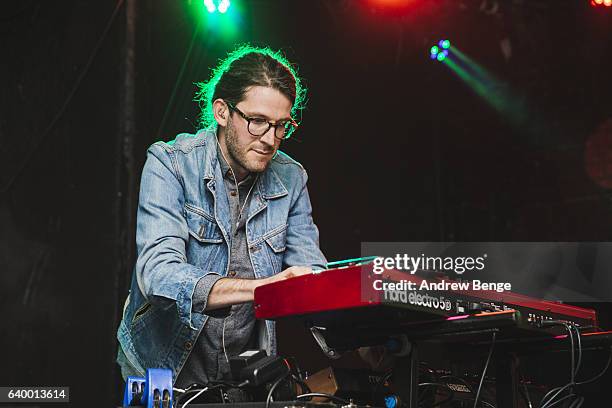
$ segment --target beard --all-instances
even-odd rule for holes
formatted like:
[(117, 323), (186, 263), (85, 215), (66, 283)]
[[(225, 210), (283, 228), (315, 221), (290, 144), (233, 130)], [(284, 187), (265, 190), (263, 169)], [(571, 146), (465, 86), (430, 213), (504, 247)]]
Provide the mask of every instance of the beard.
[(241, 145), (237, 132), (232, 120), (230, 118), (225, 129), (225, 144), (231, 160), (233, 162), (249, 172), (260, 173), (266, 170), (269, 165), (271, 158), (267, 160), (258, 160), (248, 157), (250, 145)]

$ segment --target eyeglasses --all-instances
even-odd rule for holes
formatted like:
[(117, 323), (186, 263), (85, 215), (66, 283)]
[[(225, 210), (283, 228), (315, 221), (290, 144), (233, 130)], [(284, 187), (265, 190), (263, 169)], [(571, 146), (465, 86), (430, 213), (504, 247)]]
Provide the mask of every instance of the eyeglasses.
[(253, 136), (260, 137), (267, 133), (271, 127), (274, 127), (274, 137), (279, 140), (288, 139), (294, 131), (298, 128), (298, 124), (293, 119), (277, 122), (279, 123), (274, 123), (264, 118), (258, 117), (250, 117), (245, 114), (235, 106), (229, 102), (225, 101), (230, 110), (237, 112), (242, 118), (246, 120), (248, 124), (247, 127), (248, 132)]

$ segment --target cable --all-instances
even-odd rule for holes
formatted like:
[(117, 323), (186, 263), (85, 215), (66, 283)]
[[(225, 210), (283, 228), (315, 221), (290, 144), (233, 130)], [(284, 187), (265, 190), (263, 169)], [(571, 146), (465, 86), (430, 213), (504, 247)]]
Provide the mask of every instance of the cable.
[(297, 400), (304, 398), (309, 398), (318, 397), (327, 398), (338, 403), (344, 404), (348, 404), (349, 402), (339, 397), (329, 394), (325, 393), (313, 392), (312, 393), (308, 393), (299, 395), (296, 397), (296, 401)]
[(222, 346), (225, 358), (227, 363), (229, 364), (229, 360), (228, 355), (226, 350), (225, 337), (225, 331), (226, 319), (231, 316), (231, 310), (230, 312), (230, 316), (227, 316), (223, 318), (222, 333)]
[(571, 350), (571, 358), (570, 379), (570, 383), (572, 384), (574, 383), (576, 367), (575, 364), (575, 348), (574, 346), (575, 344), (572, 330), (569, 324), (565, 322), (561, 323), (565, 327), (568, 332), (568, 336), (570, 340)]
[[(540, 403), (540, 408), (551, 408), (565, 401), (571, 400), (570, 407), (581, 407), (584, 398), (575, 394), (573, 389), (576, 384), (575, 379), (582, 362), (582, 348), (580, 332), (576, 325), (572, 322), (557, 320), (549, 320), (541, 323), (541, 326), (561, 325), (564, 326), (568, 333), (568, 337), (570, 341), (571, 360), (570, 373), (570, 382), (563, 386), (554, 388), (550, 390), (545, 394)], [(569, 392), (566, 396), (560, 397), (565, 391)], [(576, 360), (576, 347), (577, 345), (578, 357)], [(576, 333), (576, 340), (574, 340), (574, 330)]]
[[(276, 380), (271, 387), (268, 393), (266, 400), (266, 408), (269, 408), (271, 403), (273, 399), (272, 396), (275, 390), (278, 386), (285, 378), (291, 374), (291, 371), (288, 365), (287, 368), (287, 372), (285, 373)], [(286, 359), (285, 362), (287, 364)]]
[(31, 148), (29, 148), (21, 164), (5, 186), (0, 188), (2, 192), (8, 191), (16, 180), (26, 167), (32, 157), (34, 152), (38, 149), (43, 141), (54, 127), (63, 114), (76, 93), (82, 81), (89, 70), (94, 60), (116, 17), (125, 0), (117, 0), (116, 5), (100, 37), (94, 47), (85, 65), (79, 74), (67, 97), (49, 124), (38, 137), (34, 137)]
[(423, 383), (419, 383), (418, 385), (419, 387), (424, 386), (435, 386), (448, 388), (450, 389), (447, 384), (442, 383), (430, 382), (425, 382)]
[[(554, 402), (546, 405), (548, 407), (553, 407), (563, 402), (572, 398), (576, 397), (577, 395), (573, 393), (571, 393), (561, 398)], [(570, 404), (572, 405), (576, 404), (576, 400), (577, 401), (580, 399), (576, 399)]]
[(496, 333), (495, 330), (492, 334), (491, 344), (487, 358), (484, 368), (477, 391), (474, 401), (474, 408), (477, 408), (480, 395), (485, 376), (492, 356), (495, 344), (496, 338)]
[(192, 401), (198, 397), (209, 389), (209, 387), (205, 387), (197, 392), (197, 393), (182, 405), (182, 408), (184, 408)]
[(525, 383), (525, 380), (521, 377), (520, 379), (523, 390), (522, 395), (528, 405), (528, 408), (533, 408), (533, 405), (531, 400), (530, 397), (528, 389)]
[(384, 385), (385, 382), (389, 381), (393, 374), (393, 372), (394, 371), (390, 370), (385, 374), (383, 375), (379, 383)]
[(540, 404), (540, 408), (548, 408), (554, 399), (560, 394), (564, 391), (574, 385), (572, 384), (574, 383), (568, 383), (561, 387), (557, 387), (550, 390), (545, 395), (542, 399)]
[(300, 379), (294, 374), (291, 374), (291, 376), (296, 383), (299, 384), (303, 393), (311, 393), (312, 391), (308, 385), (307, 384), (307, 383)]
[[(182, 408), (184, 407), (205, 392), (222, 387), (222, 386), (226, 384), (217, 384), (209, 386), (204, 386), (198, 383), (195, 383), (190, 385), (190, 386), (183, 390), (178, 388), (174, 388), (174, 390), (182, 393), (176, 400), (175, 402), (178, 407), (182, 399), (186, 398), (187, 395), (195, 393), (196, 395), (191, 398), (180, 407)], [(198, 388), (192, 388), (197, 386)], [(201, 389), (200, 387), (205, 387)]]
[(607, 362), (605, 366), (601, 372), (594, 377), (591, 378), (591, 379), (580, 382), (576, 382), (576, 385), (582, 385), (590, 383), (595, 381), (600, 378), (606, 373), (612, 362), (612, 348), (611, 346), (609, 357)]
[(574, 373), (574, 380), (577, 375), (582, 362), (582, 351), (581, 336), (580, 331), (576, 325), (572, 323), (569, 323), (569, 327), (574, 329), (576, 333), (577, 342), (578, 354), (578, 359), (576, 365), (576, 367)]
[(580, 408), (584, 402), (584, 397), (581, 396), (575, 400), (568, 408)]

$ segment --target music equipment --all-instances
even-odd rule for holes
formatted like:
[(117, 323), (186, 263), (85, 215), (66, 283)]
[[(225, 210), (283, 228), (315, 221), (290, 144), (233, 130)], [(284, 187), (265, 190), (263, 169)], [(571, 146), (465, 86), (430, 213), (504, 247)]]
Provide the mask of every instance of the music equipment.
[(529, 297), (505, 290), (503, 284), (459, 281), (436, 275), (425, 277), (388, 268), (379, 274), (373, 272), (372, 263), (327, 270), (258, 287), (255, 291), (254, 307), (257, 318), (276, 320), (290, 317), (303, 320), (310, 326), (336, 327), (363, 333), (409, 333), (418, 337), (424, 326), (440, 328), (439, 321), (474, 323), (480, 320), (496, 318), (517, 330), (507, 330), (505, 335), (558, 335), (564, 333), (564, 328), (556, 326), (543, 327), (542, 322), (550, 320), (572, 322), (585, 332), (597, 328), (597, 316), (594, 310)]
[[(352, 399), (359, 403), (365, 403), (382, 406), (385, 405), (385, 398), (391, 394), (385, 382), (384, 376), (379, 373), (364, 369), (356, 369), (333, 367), (327, 367), (313, 374), (306, 379), (306, 383), (312, 392), (330, 394), (347, 400)], [(319, 397), (312, 400), (315, 402), (325, 402), (324, 398)]]

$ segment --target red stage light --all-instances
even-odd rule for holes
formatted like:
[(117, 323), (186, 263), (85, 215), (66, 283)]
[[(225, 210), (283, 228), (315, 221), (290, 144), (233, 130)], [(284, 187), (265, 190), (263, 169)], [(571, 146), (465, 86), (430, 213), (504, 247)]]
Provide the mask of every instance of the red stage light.
[(424, 7), (431, 3), (421, 0), (360, 0), (361, 4), (367, 7), (370, 11), (380, 15), (384, 15), (390, 17), (399, 17), (414, 16), (420, 12), (422, 12)]
[(383, 6), (401, 6), (405, 5), (410, 2), (412, 1), (410, 0), (373, 0), (370, 2)]
[(612, 7), (612, 0), (591, 0), (590, 2), (592, 6), (597, 7), (597, 6), (601, 6)]
[(366, 0), (370, 5), (377, 8), (385, 8), (394, 9), (403, 8), (411, 5), (418, 0)]

